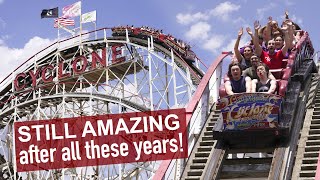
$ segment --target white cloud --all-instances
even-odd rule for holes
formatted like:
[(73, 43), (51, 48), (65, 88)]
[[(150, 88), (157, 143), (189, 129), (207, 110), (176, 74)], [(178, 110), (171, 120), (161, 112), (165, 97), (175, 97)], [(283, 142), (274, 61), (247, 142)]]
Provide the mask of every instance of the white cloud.
[(204, 39), (208, 38), (208, 32), (210, 32), (211, 28), (211, 26), (206, 22), (199, 22), (191, 26), (189, 30), (186, 34), (186, 37), (191, 40), (194, 39)]
[(184, 14), (180, 13), (176, 16), (178, 23), (185, 25), (187, 25), (191, 23), (203, 20), (208, 20), (209, 18), (210, 17), (206, 14), (199, 12), (198, 13), (192, 14)]
[(236, 41), (236, 39), (232, 39), (227, 45), (222, 48), (222, 51), (233, 51), (231, 52), (235, 51), (232, 49), (234, 49), (234, 45)]
[(36, 36), (31, 39), (25, 44), (24, 49), (33, 51), (29, 53), (32, 53), (33, 54), (49, 45), (50, 44), (53, 42), (49, 39), (44, 39), (37, 36)]
[(28, 41), (23, 48), (17, 49), (19, 48), (11, 48), (5, 45), (5, 42), (2, 40), (0, 40), (0, 51), (1, 56), (0, 77), (0, 81), (20, 65), (33, 55), (44, 48), (49, 45), (53, 42), (53, 40), (45, 39), (38, 37), (34, 37)]
[(230, 20), (229, 19), (230, 13), (231, 13), (240, 9), (241, 6), (239, 5), (234, 4), (228, 1), (226, 2), (221, 3), (212, 10), (211, 9), (210, 14), (216, 17), (220, 18), (224, 21)]
[(231, 2), (228, 1), (223, 3), (218, 4), (215, 8), (204, 12), (198, 12), (193, 14), (189, 13), (186, 14), (180, 13), (176, 15), (177, 22), (181, 24), (186, 25), (200, 21), (205, 21), (209, 20), (211, 16), (218, 18), (219, 18), (224, 21), (228, 21), (230, 18), (230, 14), (235, 11), (237, 11), (239, 10), (241, 6), (236, 4), (231, 3)]
[(267, 4), (265, 7), (261, 8), (258, 8), (257, 10), (257, 14), (258, 20), (263, 20), (261, 19), (266, 17), (265, 16), (264, 14), (270, 10), (274, 9), (276, 5), (275, 3), (269, 3), (271, 4)]
[[(5, 35), (0, 37), (0, 43), (1, 65), (0, 68), (0, 81), (9, 74), (20, 65), (30, 58), (31, 57), (48, 46), (57, 41), (57, 39), (49, 39), (43, 38), (36, 36), (32, 38), (25, 44), (23, 48), (11, 48), (6, 45), (5, 40), (7, 40), (11, 37)], [(66, 48), (72, 46), (80, 41), (80, 37), (79, 37), (66, 41), (65, 41), (59, 44), (59, 48)], [(56, 47), (51, 47), (42, 52), (38, 55), (38, 59), (39, 58), (44, 55)], [(88, 39), (89, 35), (86, 35), (82, 36), (82, 40)], [(29, 64), (31, 63), (26, 63)]]
[(202, 44), (201, 48), (210, 51), (214, 53), (221, 51), (223, 45), (225, 45), (225, 41), (228, 39), (226, 35), (215, 34), (212, 30), (213, 30), (210, 22), (208, 21), (212, 18), (221, 20), (223, 23), (240, 24), (246, 24), (244, 18), (240, 17), (231, 18), (232, 13), (238, 11), (241, 7), (240, 5), (227, 1), (217, 5), (213, 8), (205, 10), (200, 12), (194, 13), (185, 13), (187, 14), (180, 13), (176, 15), (177, 22), (184, 25), (188, 25), (187, 33), (186, 31), (185, 35), (188, 40), (198, 41), (198, 44)]
[(4, 1), (5, 0), (0, 0), (0, 4), (2, 4)]
[(204, 43), (203, 48), (212, 52), (215, 53), (221, 50), (218, 48), (221, 48), (226, 39), (226, 37), (222, 35), (213, 35), (211, 38)]
[(246, 22), (242, 17), (238, 17), (234, 19), (231, 21), (235, 24), (241, 24), (242, 25), (246, 23)]

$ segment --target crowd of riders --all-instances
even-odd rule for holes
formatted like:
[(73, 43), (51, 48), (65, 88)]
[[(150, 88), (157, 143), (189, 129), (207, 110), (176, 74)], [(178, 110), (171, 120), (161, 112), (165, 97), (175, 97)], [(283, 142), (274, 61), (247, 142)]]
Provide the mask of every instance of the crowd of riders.
[(188, 50), (192, 47), (189, 44), (180, 39), (176, 38), (170, 34), (164, 34), (162, 29), (157, 29), (147, 26), (136, 27), (127, 25), (128, 26), (119, 26), (112, 29), (129, 29), (134, 30), (138, 29), (139, 30), (148, 32), (152, 34), (157, 34), (157, 36), (162, 35), (163, 35), (167, 38), (174, 42), (182, 48), (183, 49)]
[(301, 39), (301, 31), (300, 27), (289, 19), (288, 12), (285, 12), (285, 18), (281, 25), (276, 21), (269, 17), (266, 25), (262, 27), (258, 21), (254, 21), (254, 28), (247, 27), (246, 30), (251, 39), (244, 47), (239, 47), (240, 41), (244, 31), (243, 28), (240, 28), (234, 47), (234, 56), (228, 68), (228, 78), (225, 82), (225, 87), (227, 95), (233, 95), (234, 93), (253, 92), (276, 93), (277, 83), (275, 77), (268, 70), (278, 69), (282, 68), (283, 59), (287, 59), (291, 51), (294, 50), (296, 43)]

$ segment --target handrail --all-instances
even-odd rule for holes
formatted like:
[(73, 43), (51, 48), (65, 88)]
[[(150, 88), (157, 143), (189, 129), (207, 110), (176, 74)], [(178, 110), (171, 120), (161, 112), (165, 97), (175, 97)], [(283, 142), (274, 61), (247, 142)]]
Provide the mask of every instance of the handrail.
[(316, 172), (315, 177), (315, 179), (320, 179), (320, 160), (319, 162), (320, 156), (320, 152), (319, 154), (317, 164)]
[[(297, 50), (293, 53), (290, 54), (292, 55), (288, 58), (294, 60), (294, 64), (292, 68), (293, 68), (292, 75), (299, 69), (305, 57), (306, 58), (311, 58), (313, 53), (314, 53), (314, 50), (312, 46), (311, 40), (310, 40), (308, 32), (304, 31), (304, 33), (303, 35), (297, 43), (295, 47), (296, 49)], [(306, 57), (309, 55), (311, 57)], [(308, 46), (309, 44), (310, 46)], [(311, 47), (311, 50), (310, 48)]]
[[(210, 66), (209, 68), (203, 77), (191, 100), (188, 104), (186, 108), (186, 122), (187, 126), (189, 125), (192, 115), (203, 94), (205, 91), (206, 86), (208, 85), (209, 81), (213, 74), (216, 70), (218, 66), (223, 60), (225, 58), (232, 53), (230, 52), (223, 52), (222, 54), (218, 56)], [(163, 179), (168, 168), (172, 160), (173, 159), (169, 160), (163, 160), (159, 167), (159, 168), (156, 172), (153, 177), (153, 180), (159, 180)]]

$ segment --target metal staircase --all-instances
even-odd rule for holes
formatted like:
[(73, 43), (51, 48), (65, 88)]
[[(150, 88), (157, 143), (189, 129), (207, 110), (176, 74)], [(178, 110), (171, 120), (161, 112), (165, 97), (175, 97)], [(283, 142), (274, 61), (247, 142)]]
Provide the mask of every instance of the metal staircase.
[(211, 156), (215, 146), (216, 141), (214, 140), (213, 139), (212, 132), (213, 128), (217, 121), (218, 120), (220, 111), (216, 110), (215, 110), (210, 113), (210, 114), (202, 131), (197, 142), (196, 141), (197, 145), (195, 145), (185, 167), (182, 178), (184, 180), (197, 180), (204, 179), (200, 176), (202, 176), (205, 169)]
[(303, 179), (308, 180), (315, 179), (315, 177), (320, 147), (320, 89), (318, 88), (319, 80), (320, 78), (318, 74), (315, 74), (311, 83), (311, 87), (309, 97), (306, 105), (307, 109), (303, 126), (300, 132), (300, 138), (299, 140), (295, 163), (293, 170), (292, 179)]

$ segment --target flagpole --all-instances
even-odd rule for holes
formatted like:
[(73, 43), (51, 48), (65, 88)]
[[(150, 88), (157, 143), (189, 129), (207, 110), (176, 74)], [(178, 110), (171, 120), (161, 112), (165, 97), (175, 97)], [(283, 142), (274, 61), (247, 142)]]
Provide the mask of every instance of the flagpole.
[(57, 21), (58, 27), (58, 41), (60, 41), (60, 18), (58, 16), (58, 23)]
[(95, 19), (94, 20), (96, 21), (94, 21), (95, 35), (95, 39), (97, 39), (97, 33), (96, 29), (97, 19), (97, 14), (95, 9)]
[[(81, 45), (80, 50), (80, 55), (82, 55), (82, 14), (81, 9), (83, 8), (80, 8), (80, 47)], [(80, 0), (81, 4), (82, 4), (82, 3)]]
[(94, 24), (95, 35), (95, 39), (97, 39), (97, 35), (96, 26), (96, 22), (93, 22)]

